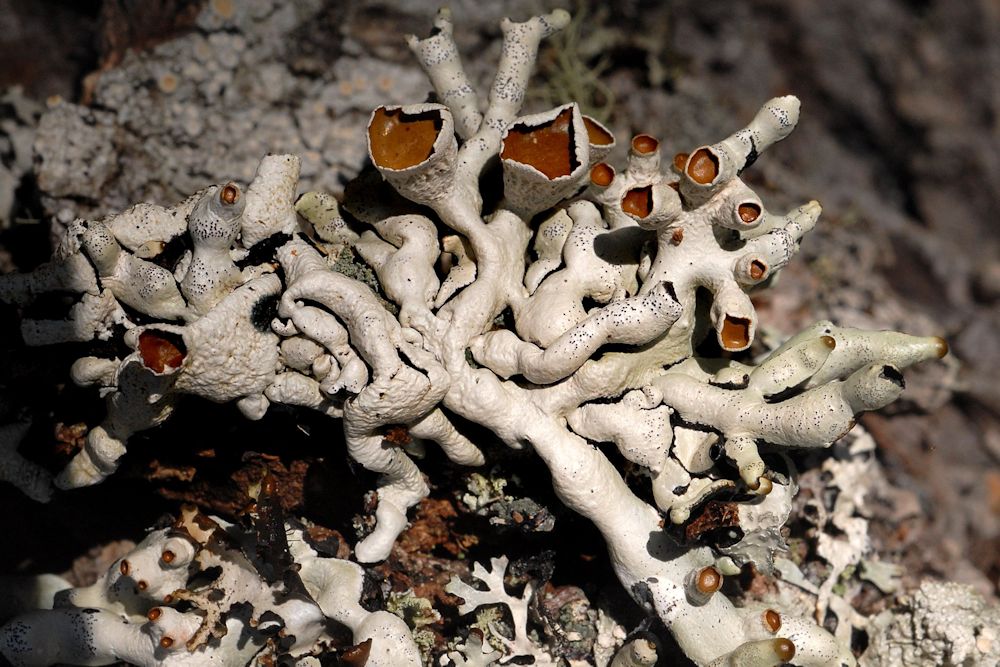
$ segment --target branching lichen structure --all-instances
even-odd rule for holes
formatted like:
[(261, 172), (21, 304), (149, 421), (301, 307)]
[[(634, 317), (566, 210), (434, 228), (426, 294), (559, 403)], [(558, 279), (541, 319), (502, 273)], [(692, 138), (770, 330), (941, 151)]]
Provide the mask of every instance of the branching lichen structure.
[(152, 531), (134, 549), (113, 564), (95, 584), (81, 588), (64, 587), (44, 602), (50, 608), (22, 614), (3, 627), (1, 644), (6, 658), (16, 665), (43, 665), (56, 664), (101, 665), (123, 660), (136, 665), (222, 665), (267, 664), (280, 656), (303, 657), (329, 639), (330, 620), (347, 625), (371, 666), (419, 665), (419, 657), (404, 620), (386, 611), (368, 612), (360, 603), (365, 572), (358, 564), (334, 558), (321, 558), (308, 543), (304, 528), (281, 524), (281, 531), (287, 534), (285, 548), (298, 566), (273, 582), (261, 573), (259, 542), (250, 531), (189, 509), (170, 527)]
[[(948, 353), (943, 339), (847, 329), (822, 321), (751, 363), (732, 360), (755, 342), (759, 319), (749, 294), (788, 264), (821, 213), (813, 201), (784, 214), (769, 211), (739, 175), (797, 125), (800, 101), (791, 96), (770, 99), (746, 126), (720, 141), (661, 160), (660, 141), (644, 134), (632, 138), (623, 169), (604, 162), (617, 141), (610, 131), (571, 102), (539, 114), (519, 115), (540, 42), (569, 23), (569, 14), (560, 10), (519, 23), (504, 20), (501, 58), (489, 96), (482, 100), (462, 68), (448, 11), (439, 13), (432, 36), (408, 41), (432, 84), (437, 101), (376, 108), (367, 127), (369, 158), (376, 171), (349, 184), (342, 203), (323, 193), (298, 194), (299, 158), (268, 154), (246, 188), (235, 182), (212, 185), (171, 208), (144, 203), (101, 220), (77, 220), (69, 226), (52, 260), (31, 273), (0, 276), (0, 300), (23, 306), (54, 290), (79, 296), (63, 320), (23, 319), (24, 340), (31, 346), (98, 339), (116, 341), (124, 356), (80, 358), (71, 368), (74, 383), (99, 388), (108, 415), (53, 483), (63, 491), (100, 483), (115, 472), (132, 435), (168, 420), (182, 394), (237, 405), (246, 419), (260, 419), (274, 403), (311, 409), (342, 422), (348, 457), (379, 475), (374, 529), (353, 547), (358, 563), (383, 561), (408, 522), (407, 512), (430, 493), (426, 474), (390, 434), (436, 443), (456, 466), (482, 466), (487, 460), (467, 425), (487, 429), (510, 448), (530, 448), (548, 469), (555, 493), (567, 507), (592, 521), (604, 539), (617, 577), (630, 595), (670, 631), (681, 650), (698, 665), (852, 665), (852, 650), (813, 620), (778, 608), (736, 604), (719, 589), (748, 563), (769, 574), (796, 488), (793, 471), (773, 464), (787, 448), (825, 448), (852, 428), (859, 413), (884, 407), (903, 392), (903, 368)], [(335, 620), (352, 631), (351, 664), (414, 665), (421, 661), (415, 643), (397, 616), (360, 607), (361, 569), (352, 562), (318, 557), (295, 526), (287, 525), (287, 576), (273, 576), (253, 561), (258, 533), (189, 511), (174, 526), (154, 531), (92, 587), (42, 595), (0, 629), (0, 651), (14, 664), (272, 664), (264, 656), (315, 656)], [(464, 599), (463, 610), (503, 603), (513, 617), (513, 638), (496, 629), (490, 645), (475, 631), (441, 660), (466, 665), (505, 664), (519, 655), (557, 664), (525, 631), (530, 587), (517, 596), (505, 591), (503, 554), (475, 572), (488, 591), (454, 580), (447, 590)], [(694, 509), (725, 490), (743, 524), (743, 541), (723, 546), (678, 540)], [(40, 501), (52, 493), (46, 473), (18, 455), (19, 425), (3, 429), (0, 475)], [(645, 639), (626, 643), (614, 665), (654, 664), (657, 648)], [(377, 285), (341, 268), (345, 251), (373, 268)], [(625, 481), (619, 460), (643, 474)], [(695, 349), (722, 349), (719, 358), (700, 358)], [(167, 265), (166, 248), (187, 249)]]

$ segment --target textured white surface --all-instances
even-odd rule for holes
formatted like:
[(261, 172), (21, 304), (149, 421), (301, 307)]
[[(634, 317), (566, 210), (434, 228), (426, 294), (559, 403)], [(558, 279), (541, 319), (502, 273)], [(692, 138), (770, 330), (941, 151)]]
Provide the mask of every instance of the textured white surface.
[[(748, 126), (718, 143), (694, 150), (672, 173), (662, 174), (657, 140), (636, 140), (624, 170), (535, 221), (534, 217), (578, 191), (600, 156), (583, 140), (584, 120), (575, 105), (519, 117), (540, 41), (570, 20), (559, 10), (518, 24), (504, 20), (501, 59), (484, 111), (460, 66), (447, 13), (439, 14), (435, 37), (410, 41), (444, 104), (386, 105), (379, 113), (397, 113), (405, 135), (408, 118), (432, 119), (435, 135), (425, 159), (399, 170), (372, 160), (395, 194), (371, 179), (355, 182), (350, 221), (327, 196), (312, 194), (297, 205), (311, 227), (296, 217), (296, 188), (303, 162), (291, 155), (267, 155), (245, 192), (233, 184), (213, 185), (173, 208), (137, 207), (102, 221), (70, 225), (58, 260), (29, 275), (0, 278), (0, 298), (25, 305), (44, 292), (67, 289), (82, 296), (66, 321), (24, 323), (38, 343), (111, 337), (119, 324), (135, 353), (116, 361), (87, 358), (74, 368), (77, 381), (104, 387), (109, 418), (89, 433), (86, 445), (56, 482), (65, 488), (97, 483), (114, 471), (131, 434), (163, 422), (182, 393), (237, 404), (246, 416), (260, 419), (273, 402), (304, 406), (342, 419), (348, 455), (379, 476), (374, 530), (355, 545), (356, 560), (373, 563), (389, 556), (411, 508), (429, 493), (428, 481), (402, 445), (411, 438), (436, 440), (453, 462), (480, 466), (486, 459), (452, 414), (486, 428), (510, 448), (532, 448), (549, 471), (555, 493), (566, 506), (593, 521), (607, 544), (616, 573), (630, 595), (663, 621), (687, 655), (698, 664), (772, 665), (778, 659), (755, 609), (735, 606), (722, 592), (692, 593), (697, 574), (721, 561), (711, 546), (678, 544), (663, 528), (664, 517), (682, 524), (697, 505), (722, 488), (758, 495), (741, 501), (740, 524), (755, 540), (752, 558), (735, 550), (724, 571), (746, 558), (766, 564), (777, 549), (794, 487), (768, 471), (758, 447), (825, 447), (849, 430), (859, 412), (883, 407), (902, 392), (901, 368), (945, 353), (941, 339), (842, 329), (819, 322), (754, 365), (693, 358), (694, 348), (709, 329), (727, 352), (745, 351), (755, 340), (758, 316), (748, 293), (788, 263), (821, 213), (814, 201), (781, 216), (771, 214), (738, 174), (761, 152), (790, 133), (798, 119), (798, 100), (789, 96), (768, 101)], [(403, 621), (384, 612), (366, 613), (357, 605), (358, 567), (296, 551), (315, 605), (264, 600), (271, 590), (233, 553), (198, 552), (225, 573), (220, 602), (200, 593), (189, 596), (217, 624), (238, 601), (254, 600), (255, 614), (268, 608), (311, 637), (325, 615), (350, 626), (356, 642), (375, 638), (369, 665), (415, 664), (419, 659)], [(484, 197), (479, 184), (485, 166), (499, 156), (513, 125), (527, 133), (568, 112), (567, 173), (552, 177), (518, 160), (503, 160), (504, 198)], [(471, 604), (503, 600), (513, 613), (517, 636), (504, 642), (506, 655), (548, 656), (528, 640), (525, 620), (530, 591), (515, 599), (503, 589), (504, 559), (495, 559), (493, 572), (475, 571), (490, 591), (452, 585)], [(779, 635), (795, 642), (797, 665), (851, 664), (850, 651), (811, 619), (787, 615)], [(182, 340), (180, 365), (155, 372), (140, 347), (143, 332)], [(652, 482), (655, 507), (638, 495), (594, 442), (610, 442)], [(154, 269), (150, 260), (182, 233), (193, 249), (170, 277)], [(79, 612), (30, 615), (31, 628), (59, 623), (58, 637), (88, 626)], [(179, 612), (169, 611), (157, 625), (205, 639)], [(132, 628), (120, 632), (138, 647), (149, 632)], [(149, 323), (132, 321), (131, 308), (163, 321)], [(107, 611), (95, 613), (92, 627), (103, 632)], [(146, 574), (148, 590), (163, 591), (160, 581)], [(367, 265), (337, 263), (356, 253)], [(102, 657), (118, 650), (102, 638)], [(134, 567), (147, 570), (140, 548)]]

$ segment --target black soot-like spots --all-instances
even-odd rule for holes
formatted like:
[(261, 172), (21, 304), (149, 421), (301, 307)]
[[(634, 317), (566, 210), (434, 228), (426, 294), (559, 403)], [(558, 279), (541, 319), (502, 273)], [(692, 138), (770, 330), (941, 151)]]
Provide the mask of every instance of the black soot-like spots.
[(264, 333), (270, 331), (271, 323), (273, 319), (277, 316), (277, 312), (279, 299), (279, 295), (268, 295), (257, 301), (252, 307), (250, 319), (251, 323), (257, 331)]

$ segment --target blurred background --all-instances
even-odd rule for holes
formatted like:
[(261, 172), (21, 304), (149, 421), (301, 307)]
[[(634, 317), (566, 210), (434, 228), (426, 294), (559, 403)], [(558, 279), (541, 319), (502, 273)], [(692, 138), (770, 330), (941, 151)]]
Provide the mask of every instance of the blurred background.
[[(772, 290), (756, 296), (764, 338), (778, 339), (824, 317), (848, 325), (947, 337), (953, 355), (910, 372), (904, 401), (860, 420), (878, 442), (878, 459), (895, 496), (869, 499), (872, 545), (883, 558), (903, 565), (905, 582), (933, 575), (970, 584), (987, 596), (996, 596), (1000, 574), (1000, 84), (1000, 4), (992, 0), (873, 0), (817, 3), (808, 0), (555, 2), (453, 0), (454, 32), (472, 79), (487, 91), (499, 52), (498, 22), (564, 6), (575, 15), (569, 30), (544, 44), (529, 112), (574, 99), (616, 132), (620, 160), (633, 132), (658, 136), (666, 156), (719, 140), (747, 122), (767, 98), (794, 92), (803, 102), (796, 133), (763, 156), (744, 176), (772, 210), (784, 211), (814, 198), (824, 206), (820, 223)], [(212, 182), (249, 179), (261, 155), (292, 151), (303, 156), (302, 188), (336, 192), (365, 165), (364, 127), (371, 109), (381, 103), (423, 101), (431, 90), (408, 52), (403, 35), (428, 33), (438, 3), (422, 0), (347, 2), (252, 0), (0, 0), (0, 270), (28, 269), (47, 258), (60, 227), (75, 218), (100, 216), (145, 200), (168, 205)], [(96, 554), (187, 500), (217, 509), (236, 505), (240, 466), (280, 467), (291, 488), (287, 509), (301, 511), (311, 488), (301, 463), (318, 456), (300, 435), (282, 437), (283, 446), (251, 441), (265, 459), (234, 458), (231, 468), (208, 456), (170, 464), (152, 444), (133, 455), (122, 478), (41, 507), (4, 486), (0, 502), (24, 519), (25, 529), (0, 555), (3, 570), (66, 569), (90, 548)], [(34, 423), (28, 456), (57, 467), (101, 414), (99, 400), (61, 384), (77, 352), (23, 350), (13, 309), (0, 310), (0, 396), (7, 396), (7, 418), (27, 411)], [(259, 438), (261, 433), (214, 425), (208, 430), (218, 439)], [(210, 463), (225, 471), (222, 486), (208, 487)]]

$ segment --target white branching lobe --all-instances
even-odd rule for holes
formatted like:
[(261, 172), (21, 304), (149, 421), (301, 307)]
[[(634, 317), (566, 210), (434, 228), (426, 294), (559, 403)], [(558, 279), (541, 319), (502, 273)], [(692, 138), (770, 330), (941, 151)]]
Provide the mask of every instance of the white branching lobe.
[[(30, 273), (0, 277), (0, 299), (22, 305), (51, 290), (80, 296), (64, 321), (23, 320), (28, 345), (120, 337), (133, 352), (123, 359), (83, 358), (73, 368), (77, 383), (99, 386), (107, 401), (107, 419), (88, 434), (85, 447), (54, 482), (63, 490), (99, 483), (116, 470), (131, 435), (167, 420), (181, 393), (237, 404), (246, 417), (259, 420), (273, 402), (310, 408), (342, 421), (349, 457), (379, 475), (375, 529), (355, 546), (356, 559), (369, 564), (387, 558), (412, 506), (429, 494), (425, 473), (386, 433), (403, 429), (411, 439), (434, 441), (457, 466), (481, 466), (486, 458), (453, 416), (486, 427), (511, 448), (530, 447), (548, 468), (557, 497), (598, 526), (625, 589), (668, 627), (689, 657), (701, 665), (810, 665), (854, 664), (850, 649), (809, 619), (784, 615), (778, 635), (759, 620), (760, 610), (735, 606), (719, 589), (735, 562), (706, 544), (680, 545), (668, 531), (707, 498), (725, 489), (748, 503), (773, 502), (776, 516), (787, 516), (795, 481), (769, 470), (761, 450), (828, 446), (851, 428), (858, 413), (891, 403), (903, 390), (902, 368), (947, 353), (942, 339), (842, 329), (825, 322), (803, 331), (755, 365), (693, 356), (707, 330), (727, 352), (744, 352), (754, 341), (759, 320), (748, 293), (789, 262), (821, 213), (815, 201), (781, 215), (769, 211), (739, 176), (767, 148), (788, 136), (798, 122), (799, 101), (792, 95), (768, 100), (747, 126), (715, 144), (680, 153), (662, 169), (658, 139), (635, 136), (623, 170), (602, 161), (616, 139), (572, 102), (540, 114), (518, 116), (541, 40), (566, 25), (570, 17), (560, 10), (519, 23), (504, 21), (502, 57), (489, 96), (480, 97), (463, 71), (448, 11), (440, 12), (433, 37), (408, 40), (441, 102), (377, 108), (367, 127), (370, 158), (380, 177), (362, 176), (342, 204), (319, 192), (297, 197), (298, 157), (267, 155), (246, 190), (234, 183), (215, 184), (170, 209), (144, 204), (100, 221), (77, 221), (51, 262)], [(323, 565), (303, 546), (293, 550), (312, 600), (278, 596), (234, 548), (206, 538), (157, 530), (91, 591), (72, 591), (57, 610), (29, 612), (4, 626), (0, 648), (15, 665), (129, 660), (141, 664), (187, 664), (216, 650), (221, 664), (245, 664), (263, 645), (235, 643), (267, 611), (291, 630), (304, 652), (322, 638), (325, 617), (350, 626), (358, 644), (374, 637), (368, 664), (414, 664), (415, 647), (405, 627), (358, 606), (358, 566), (340, 560)], [(470, 635), (455, 664), (485, 664), (519, 655), (545, 655), (525, 634), (527, 591), (518, 599), (503, 591), (504, 558), (474, 572), (491, 590), (450, 585), (469, 605), (504, 601), (514, 615), (516, 637), (504, 637), (504, 656)], [(8, 427), (0, 461), (2, 477), (43, 501), (49, 481), (24, 463), (16, 451), (17, 429)], [(593, 442), (609, 442), (652, 479), (654, 505), (644, 500)], [(183, 591), (188, 573), (162, 563), (167, 542), (174, 557), (223, 571), (213, 590)], [(496, 204), (479, 192), (485, 166), (493, 161), (502, 169), (503, 196)], [(336, 267), (343, 254), (361, 257), (374, 270), (378, 285)], [(168, 271), (155, 260), (179, 236), (192, 248)], [(636, 644), (614, 664), (652, 664), (652, 645)], [(157, 605), (167, 592), (193, 606), (188, 612)], [(122, 587), (123, 575), (146, 584), (136, 595)], [(69, 651), (82, 632), (91, 653)], [(701, 293), (711, 298), (709, 309), (695, 308)], [(233, 531), (216, 519), (213, 535)]]

